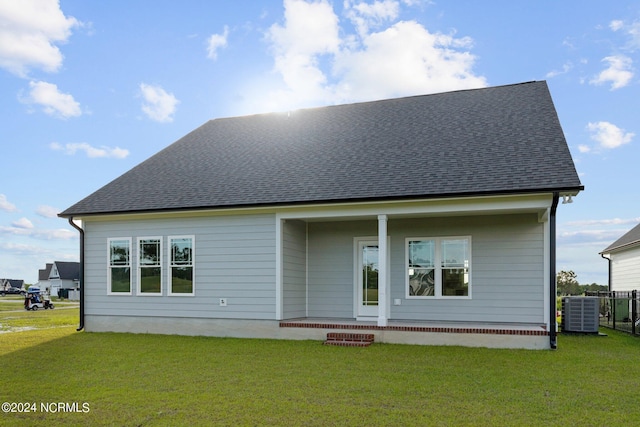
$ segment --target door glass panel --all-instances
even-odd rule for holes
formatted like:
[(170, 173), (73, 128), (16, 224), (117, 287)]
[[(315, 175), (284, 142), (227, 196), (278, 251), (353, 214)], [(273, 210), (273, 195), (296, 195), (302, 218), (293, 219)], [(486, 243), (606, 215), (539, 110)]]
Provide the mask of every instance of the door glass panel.
[(367, 306), (378, 306), (378, 272), (379, 268), (378, 259), (378, 245), (364, 245), (362, 248), (362, 305)]

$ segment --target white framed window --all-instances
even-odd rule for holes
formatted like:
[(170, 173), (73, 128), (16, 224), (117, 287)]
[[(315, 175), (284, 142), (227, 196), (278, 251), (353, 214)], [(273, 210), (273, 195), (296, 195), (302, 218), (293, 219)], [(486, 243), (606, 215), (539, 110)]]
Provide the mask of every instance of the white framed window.
[(471, 236), (461, 236), (459, 237), (422, 237), (406, 239), (406, 298), (471, 298)]
[(107, 290), (107, 293), (111, 295), (131, 295), (131, 237), (124, 237), (122, 238), (111, 238), (107, 239), (108, 249)]
[(195, 255), (195, 236), (168, 236), (169, 251), (168, 294), (172, 295), (195, 296), (195, 267), (194, 263)]
[(162, 279), (163, 275), (162, 262), (162, 237), (138, 237), (138, 269), (137, 276), (138, 288), (137, 295), (162, 295)]

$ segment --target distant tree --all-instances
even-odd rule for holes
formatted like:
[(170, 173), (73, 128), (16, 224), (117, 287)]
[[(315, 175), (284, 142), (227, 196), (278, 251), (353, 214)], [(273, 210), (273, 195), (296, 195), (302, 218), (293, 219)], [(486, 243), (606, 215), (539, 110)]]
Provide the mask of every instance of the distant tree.
[(577, 276), (574, 271), (561, 271), (557, 274), (556, 283), (558, 296), (581, 295), (588, 291), (607, 291), (609, 287), (594, 283), (582, 285), (578, 284)]
[(581, 287), (583, 287), (585, 291), (608, 291), (608, 286), (596, 284), (597, 283), (591, 283), (593, 284), (585, 285), (581, 285)]
[(579, 295), (583, 292), (577, 280), (577, 274), (573, 271), (560, 271), (557, 275), (556, 279), (557, 293), (559, 296), (574, 295)]

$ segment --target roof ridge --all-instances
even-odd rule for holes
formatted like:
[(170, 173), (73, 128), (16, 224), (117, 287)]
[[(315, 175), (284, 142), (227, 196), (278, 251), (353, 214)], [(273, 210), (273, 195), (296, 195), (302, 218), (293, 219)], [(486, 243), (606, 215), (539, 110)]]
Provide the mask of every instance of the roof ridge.
[(272, 111), (257, 113), (252, 113), (241, 115), (228, 116), (212, 118), (207, 122), (231, 119), (249, 118), (259, 116), (265, 116), (289, 114), (289, 115), (305, 111), (310, 111), (335, 107), (347, 107), (368, 104), (380, 103), (390, 101), (398, 101), (424, 97), (453, 94), (467, 92), (486, 90), (490, 90), (537, 83), (542, 83), (547, 84), (547, 80), (533, 80), (529, 81), (491, 86), (477, 87), (457, 89), (448, 91), (425, 93), (412, 95), (408, 95), (378, 99), (347, 102), (348, 103), (322, 105), (302, 107), (288, 110)]

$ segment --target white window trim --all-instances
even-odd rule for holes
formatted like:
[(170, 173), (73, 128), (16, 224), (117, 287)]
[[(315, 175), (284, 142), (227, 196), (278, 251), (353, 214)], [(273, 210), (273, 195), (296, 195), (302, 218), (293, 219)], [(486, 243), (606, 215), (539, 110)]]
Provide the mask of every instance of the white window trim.
[[(472, 299), (472, 239), (470, 235), (462, 236), (449, 236), (427, 237), (409, 237), (405, 239), (405, 298), (413, 300), (422, 299), (451, 299), (455, 300), (468, 299)], [(469, 259), (469, 264), (468, 268), (469, 274), (468, 295), (460, 296), (446, 295), (442, 295), (442, 281), (441, 242), (444, 240), (455, 240), (465, 239), (468, 241)], [(419, 241), (421, 240), (431, 240), (435, 242), (434, 255), (434, 296), (414, 296), (409, 294), (409, 241)]]
[[(136, 295), (141, 296), (162, 296), (164, 287), (165, 280), (163, 256), (164, 255), (163, 244), (163, 236), (139, 236), (137, 239), (137, 268), (136, 270), (137, 278)], [(140, 249), (141, 240), (159, 240), (160, 244), (159, 250), (160, 252), (159, 257), (160, 259), (159, 266), (161, 270), (160, 275), (161, 281), (160, 292), (142, 292), (142, 283), (141, 270), (143, 267), (141, 260), (142, 253)]]
[[(196, 288), (196, 271), (195, 264), (196, 244), (195, 235), (175, 235), (167, 237), (167, 245), (168, 249), (167, 260), (167, 296), (183, 296), (187, 297), (191, 296), (195, 296)], [(192, 293), (172, 293), (172, 268), (174, 267), (172, 264), (172, 239), (184, 239), (186, 238), (191, 239), (192, 249), (191, 265), (192, 271)]]
[[(107, 281), (106, 285), (107, 289), (107, 295), (132, 295), (132, 290), (133, 286), (132, 279), (132, 263), (133, 254), (132, 237), (117, 237), (115, 238), (107, 238)], [(113, 266), (111, 264), (111, 242), (114, 241), (123, 241), (121, 240), (128, 241), (129, 245), (129, 280), (130, 284), (129, 288), (129, 292), (111, 292), (111, 271)]]

